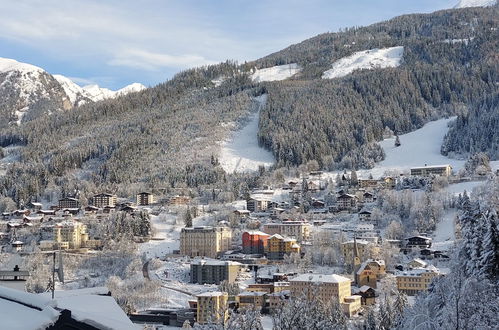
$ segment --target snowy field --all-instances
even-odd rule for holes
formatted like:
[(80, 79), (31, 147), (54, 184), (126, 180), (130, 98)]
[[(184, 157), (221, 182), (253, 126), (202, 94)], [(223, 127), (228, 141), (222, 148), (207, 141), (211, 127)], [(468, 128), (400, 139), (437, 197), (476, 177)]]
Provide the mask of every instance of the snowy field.
[(281, 65), (268, 68), (260, 69), (256, 70), (251, 76), (251, 78), (254, 82), (277, 81), (287, 79), (291, 77), (302, 70), (295, 62), (291, 64)]
[(178, 250), (179, 248), (180, 231), (184, 224), (178, 225), (176, 223), (177, 216), (172, 214), (162, 214), (159, 216), (151, 216), (151, 220), (154, 233), (153, 239), (146, 243), (140, 244), (139, 249), (140, 255), (144, 254), (149, 258), (160, 257), (173, 252), (173, 250)]
[(401, 63), (404, 48), (401, 45), (396, 47), (378, 49), (374, 49), (357, 52), (347, 57), (342, 58), (334, 62), (331, 69), (324, 72), (322, 76), (323, 79), (332, 79), (346, 76), (356, 70), (363, 69), (375, 69), (393, 67), (398, 67)]
[(247, 125), (240, 130), (234, 133), (231, 139), (222, 143), (219, 159), (221, 166), (227, 173), (257, 171), (259, 166), (270, 167), (275, 161), (272, 153), (260, 147), (258, 144), (257, 136), (260, 110), (265, 104), (267, 95), (263, 95), (256, 99), (259, 103), (257, 112), (251, 115), (250, 119)]

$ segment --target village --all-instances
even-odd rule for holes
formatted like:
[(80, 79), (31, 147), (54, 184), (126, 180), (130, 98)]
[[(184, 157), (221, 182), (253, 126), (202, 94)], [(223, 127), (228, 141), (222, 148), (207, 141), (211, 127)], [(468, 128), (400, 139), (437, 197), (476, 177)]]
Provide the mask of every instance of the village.
[[(446, 222), (440, 230), (446, 237), (434, 232), (406, 231), (398, 221), (386, 221), (386, 214), (380, 213), (378, 199), (391, 193), (408, 193), (420, 197), (443, 182), (465, 187), (470, 179), (456, 176), (450, 165), (414, 167), (405, 175), (358, 179), (355, 171), (334, 174), (315, 170), (301, 173), (299, 177), (284, 179), (282, 183), (253, 190), (243, 199), (226, 204), (213, 211), (186, 195), (161, 196), (159, 201), (153, 192), (140, 192), (132, 199), (101, 192), (91, 197), (84, 206), (77, 196), (65, 196), (49, 207), (39, 202), (30, 202), (25, 208), (3, 213), (0, 228), (3, 253), (8, 255), (53, 254), (99, 254), (107, 237), (99, 237), (95, 228), (120, 213), (137, 220), (133, 238), (142, 254), (144, 279), (160, 282), (166, 294), (173, 296), (168, 303), (128, 313), (133, 322), (179, 326), (225, 322), (234, 311), (257, 310), (263, 315), (272, 315), (292, 298), (316, 299), (320, 301), (332, 300), (351, 322), (359, 321), (385, 297), (398, 297), (408, 303), (419, 293), (427, 291), (433, 279), (446, 275), (456, 233), (453, 213), (448, 211), (440, 222)], [(1, 269), (0, 280), (26, 281), (30, 274), (16, 264), (14, 269)], [(478, 184), (491, 174), (483, 172), (472, 179)], [(447, 197), (449, 202), (462, 197), (454, 191)], [(165, 214), (176, 219), (168, 225), (164, 222)]]

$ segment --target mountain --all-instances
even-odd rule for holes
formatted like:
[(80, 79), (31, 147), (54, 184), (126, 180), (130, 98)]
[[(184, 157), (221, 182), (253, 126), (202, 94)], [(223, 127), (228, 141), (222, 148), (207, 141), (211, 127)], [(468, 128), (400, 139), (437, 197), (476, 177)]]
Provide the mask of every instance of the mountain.
[[(496, 28), (499, 24), (499, 6), (443, 10), (429, 14), (406, 15), (368, 26), (345, 29), (341, 32), (321, 34), (254, 61), (242, 64), (230, 61), (180, 72), (170, 80), (141, 92), (95, 102), (88, 102), (70, 111), (61, 111), (37, 118), (22, 125), (0, 129), (0, 147), (18, 151), (9, 159), (18, 159), (0, 179), (0, 191), (17, 201), (28, 200), (30, 196), (39, 196), (56, 182), (67, 191), (74, 191), (76, 186), (83, 194), (98, 190), (108, 190), (134, 193), (141, 190), (191, 188), (199, 195), (213, 196), (213, 192), (222, 191), (238, 196), (243, 182), (248, 185), (258, 179), (245, 174), (225, 173), (220, 160), (222, 147), (234, 131), (250, 124), (258, 127), (258, 143), (273, 154), (276, 167), (295, 167), (306, 164), (323, 169), (352, 168), (369, 168), (384, 157), (383, 150), (377, 143), (390, 130), (400, 135), (420, 128), (429, 121), (459, 114), (487, 95), (493, 97), (499, 91), (499, 68), (497, 54), (499, 39)], [(470, 116), (478, 121), (488, 116)], [(255, 100), (267, 100), (256, 107)], [(258, 126), (254, 121), (258, 113)]]
[(497, 4), (497, 0), (460, 0), (459, 3), (453, 8), (459, 8), (478, 7), (485, 7), (492, 6), (496, 4)]
[(94, 85), (80, 87), (68, 78), (61, 75), (51, 75), (41, 68), (11, 59), (0, 58), (0, 119), (5, 118), (7, 120), (1, 120), (0, 127), (4, 127), (11, 123), (21, 124), (23, 122), (31, 120), (45, 113), (51, 113), (70, 109), (88, 102), (95, 102), (109, 98), (113, 98), (142, 90), (147, 87), (137, 83), (132, 84), (117, 91), (113, 91)]

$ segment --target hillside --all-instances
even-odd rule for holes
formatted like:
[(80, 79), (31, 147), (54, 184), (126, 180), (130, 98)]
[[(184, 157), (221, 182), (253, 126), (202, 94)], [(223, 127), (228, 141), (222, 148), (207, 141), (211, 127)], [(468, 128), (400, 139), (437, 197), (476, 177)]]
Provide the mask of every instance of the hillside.
[[(374, 142), (382, 140), (383, 133), (388, 129), (399, 134), (407, 133), (423, 126), (428, 121), (455, 114), (469, 103), (498, 90), (499, 70), (497, 54), (498, 42), (499, 8), (495, 6), (486, 8), (470, 8), (402, 16), (366, 27), (347, 29), (343, 32), (322, 34), (255, 61), (240, 65), (230, 62), (184, 71), (163, 84), (118, 98), (83, 104), (73, 110), (40, 117), (17, 127), (2, 130), (0, 146), (19, 145), (18, 161), (9, 168), (6, 175), (0, 182), (0, 190), (18, 201), (40, 193), (55, 182), (69, 191), (79, 190), (90, 191), (100, 187), (115, 191), (121, 189), (134, 191), (147, 188), (197, 187), (200, 194), (227, 183), (226, 164), (221, 142), (229, 140), (235, 129), (244, 129), (245, 123), (254, 124), (254, 98), (266, 94), (268, 99), (260, 111), (258, 137), (259, 144), (272, 152), (277, 166), (297, 166), (314, 160), (324, 169), (371, 167), (383, 157), (383, 150)], [(332, 79), (321, 79), (325, 72), (339, 67), (343, 70)], [(231, 159), (245, 155), (247, 146), (242, 147)], [(378, 57), (383, 49), (396, 50)], [(236, 195), (238, 183), (232, 187)], [(234, 181), (245, 177), (233, 176)]]

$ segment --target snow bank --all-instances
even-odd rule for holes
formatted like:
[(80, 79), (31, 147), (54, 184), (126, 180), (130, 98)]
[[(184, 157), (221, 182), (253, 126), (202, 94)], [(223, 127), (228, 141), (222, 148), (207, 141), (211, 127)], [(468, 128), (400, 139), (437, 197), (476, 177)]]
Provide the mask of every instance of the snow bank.
[(459, 8), (478, 7), (486, 7), (495, 5), (497, 2), (497, 0), (460, 0), (456, 6), (453, 8)]
[(228, 173), (239, 172), (257, 171), (259, 166), (270, 167), (275, 161), (272, 153), (262, 148), (258, 144), (257, 135), (258, 131), (259, 115), (261, 109), (265, 104), (267, 95), (263, 95), (256, 99), (259, 104), (258, 112), (252, 114), (248, 123), (244, 128), (234, 133), (233, 137), (228, 141), (223, 142), (219, 158), (220, 163), (223, 169)]
[(261, 69), (256, 70), (251, 76), (251, 79), (255, 82), (274, 81), (278, 81), (290, 78), (297, 73), (301, 71), (301, 67), (295, 63), (290, 64), (282, 65)]
[(404, 47), (400, 46), (388, 48), (368, 50), (357, 52), (347, 57), (338, 60), (334, 62), (331, 69), (324, 72), (322, 76), (323, 79), (330, 79), (342, 77), (347, 75), (358, 69), (375, 69), (393, 67), (398, 67), (401, 63)]

